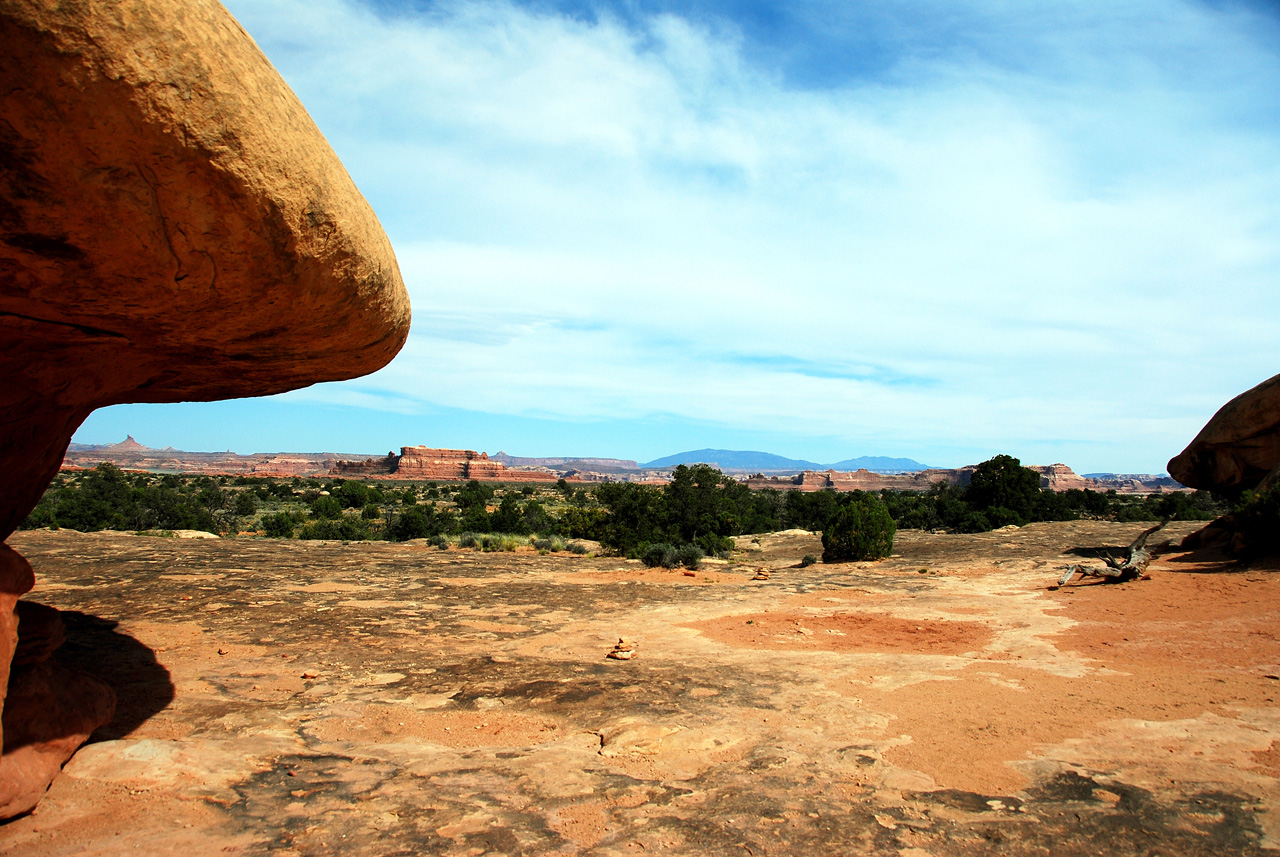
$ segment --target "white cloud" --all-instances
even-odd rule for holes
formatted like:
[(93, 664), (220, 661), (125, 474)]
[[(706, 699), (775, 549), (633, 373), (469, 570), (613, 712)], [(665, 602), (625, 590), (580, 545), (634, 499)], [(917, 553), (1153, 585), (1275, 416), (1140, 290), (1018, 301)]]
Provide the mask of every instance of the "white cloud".
[(974, 4), (966, 36), (950, 51), (912, 51), (910, 30), (896, 31), (902, 58), (885, 74), (808, 88), (757, 62), (737, 30), (661, 14), (631, 26), (607, 14), (590, 23), (494, 2), (438, 4), (428, 13), (382, 17), (344, 0), (238, 0), (229, 4), (308, 105), (380, 215), (397, 249), (416, 310), (410, 344), (390, 368), (359, 382), (304, 393), (402, 410), (414, 400), (501, 414), (636, 416), (655, 413), (774, 431), (848, 438), (852, 453), (894, 451), (896, 443), (1035, 446), (1056, 437), (1065, 451), (1098, 448), (1096, 468), (1159, 468), (1224, 399), (1280, 369), (1280, 302), (1273, 299), (1280, 266), (1280, 141), (1273, 112), (1280, 65), (1253, 18), (1189, 3), (1106, 7), (1060, 4), (1035, 13), (1017, 4)]

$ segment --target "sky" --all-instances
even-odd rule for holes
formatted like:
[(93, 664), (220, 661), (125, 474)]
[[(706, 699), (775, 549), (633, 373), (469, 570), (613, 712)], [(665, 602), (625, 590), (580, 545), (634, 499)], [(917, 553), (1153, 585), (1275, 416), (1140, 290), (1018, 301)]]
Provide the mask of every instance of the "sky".
[(1042, 0), (794, 0), (787, 2), (591, 0), (229, 0), (233, 12), (305, 104), (390, 235), (414, 308), (408, 344), (387, 368), (361, 379), (229, 403), (115, 406), (92, 414), (74, 440), (102, 444), (132, 434), (143, 444), (192, 450), (381, 452), (417, 444), (533, 456), (604, 456), (644, 461), (691, 448), (756, 449), (825, 463), (867, 454), (909, 457), (932, 466), (963, 466), (1006, 452), (1029, 464), (1067, 463), (1079, 472), (1159, 473), (1225, 401), (1280, 371), (1280, 14), (1274, 5), (1233, 0)]

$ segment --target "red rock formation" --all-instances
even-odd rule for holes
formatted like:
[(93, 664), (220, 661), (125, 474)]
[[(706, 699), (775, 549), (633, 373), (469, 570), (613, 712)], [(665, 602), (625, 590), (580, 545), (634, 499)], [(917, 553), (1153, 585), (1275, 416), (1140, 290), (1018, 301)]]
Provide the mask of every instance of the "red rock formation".
[(1233, 398), (1214, 415), (1183, 452), (1168, 462), (1169, 473), (1182, 484), (1200, 489), (1236, 492), (1257, 487), (1267, 479), (1271, 485), (1280, 482), (1280, 374)]
[[(216, 1), (114, 0), (110, 3), (0, 0), (0, 345), (0, 474), (0, 538), (6, 538), (35, 505), (63, 458), (73, 432), (93, 409), (114, 403), (201, 400), (276, 393), (323, 380), (355, 377), (387, 363), (408, 335), (409, 305), (389, 243), (376, 219), (300, 103), (237, 22)], [(4, 754), (0, 759), (0, 794), (31, 794), (57, 765), (29, 763), (32, 755), (64, 761), (102, 708), (92, 690), (75, 690), (50, 666), (43, 678), (8, 682), (3, 714)], [(0, 661), (6, 674), (14, 648), (13, 600), (31, 585), (29, 569), (8, 549), (0, 557)], [(23, 763), (10, 762), (11, 734), (21, 736)], [(13, 721), (23, 713), (42, 722)]]
[(44, 605), (23, 601), (17, 603), (18, 633), (8, 684), (8, 698), (2, 714), (4, 755), (0, 755), (0, 818), (16, 815), (34, 808), (65, 762), (96, 728), (110, 721), (115, 707), (115, 696), (109, 686), (80, 670), (70, 668), (50, 658), (66, 636), (59, 611)]
[(402, 447), (399, 457), (391, 453), (384, 459), (368, 459), (363, 462), (339, 461), (331, 472), (335, 475), (362, 478), (386, 478), (439, 481), (464, 481), (468, 480), (508, 482), (556, 481), (559, 474), (544, 471), (507, 469), (502, 463), (490, 460), (486, 453), (467, 450), (438, 449), (422, 446)]
[(135, 443), (127, 446), (123, 443), (103, 447), (77, 448), (74, 443), (64, 456), (61, 470), (90, 469), (105, 461), (127, 470), (197, 474), (241, 475), (267, 477), (320, 476), (328, 474), (340, 460), (338, 455), (327, 453), (264, 453), (241, 455), (232, 452), (214, 453), (196, 453), (167, 449), (157, 450)]

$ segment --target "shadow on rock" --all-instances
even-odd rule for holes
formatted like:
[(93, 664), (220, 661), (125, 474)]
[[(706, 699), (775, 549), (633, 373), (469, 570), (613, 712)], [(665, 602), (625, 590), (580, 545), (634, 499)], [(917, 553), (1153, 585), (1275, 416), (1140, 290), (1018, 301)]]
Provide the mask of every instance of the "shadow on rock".
[(167, 706), (175, 698), (175, 689), (169, 671), (157, 661), (154, 651), (136, 639), (116, 630), (118, 622), (75, 611), (62, 611), (61, 615), (66, 627), (66, 642), (58, 649), (56, 658), (64, 664), (84, 670), (111, 687), (118, 699), (114, 718), (94, 732), (90, 741), (112, 740), (125, 737)]

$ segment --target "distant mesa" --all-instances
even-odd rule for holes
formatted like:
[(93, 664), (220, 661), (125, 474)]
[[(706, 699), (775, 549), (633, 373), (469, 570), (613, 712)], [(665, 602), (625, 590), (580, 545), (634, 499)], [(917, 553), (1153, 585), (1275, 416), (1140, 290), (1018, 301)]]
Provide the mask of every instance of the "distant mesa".
[(348, 477), (409, 479), (420, 480), (473, 480), (485, 482), (538, 481), (556, 481), (561, 475), (547, 470), (509, 469), (501, 462), (489, 459), (486, 453), (473, 451), (430, 448), (423, 446), (407, 446), (401, 448), (400, 456), (390, 452), (383, 458), (370, 458), (363, 461), (338, 461), (331, 471), (332, 475)]

